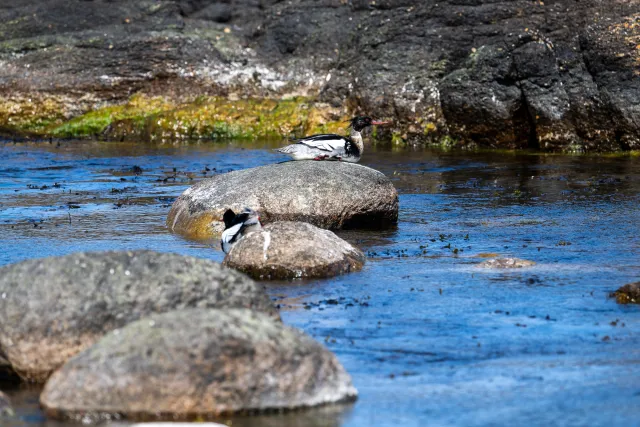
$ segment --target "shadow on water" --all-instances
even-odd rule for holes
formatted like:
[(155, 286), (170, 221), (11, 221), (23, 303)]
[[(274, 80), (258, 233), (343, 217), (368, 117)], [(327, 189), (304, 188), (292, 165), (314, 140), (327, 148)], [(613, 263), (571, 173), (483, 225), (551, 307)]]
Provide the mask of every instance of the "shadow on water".
[[(398, 228), (375, 232), (351, 230), (337, 233), (365, 250), (369, 259), (362, 272), (325, 280), (266, 283), (286, 323), (303, 329), (336, 353), (352, 376), (360, 395), (356, 405), (265, 417), (234, 419), (232, 425), (316, 425), (321, 426), (519, 424), (632, 425), (640, 415), (640, 311), (637, 306), (618, 306), (607, 293), (640, 277), (640, 159), (631, 157), (563, 156), (528, 153), (472, 152), (446, 152), (423, 149), (394, 150), (368, 147), (361, 162), (390, 176), (401, 196)], [(0, 144), (0, 266), (29, 258), (92, 250), (145, 248), (223, 260), (216, 242), (189, 241), (168, 232), (163, 222), (173, 200), (194, 182), (215, 174), (282, 161), (283, 157), (270, 151), (280, 143), (158, 145), (69, 141), (59, 144)], [(15, 401), (23, 425), (59, 427), (72, 424), (45, 421), (37, 406), (38, 389), (1, 385)], [(519, 257), (537, 262), (534, 267), (508, 271), (483, 270), (475, 265), (494, 255)]]

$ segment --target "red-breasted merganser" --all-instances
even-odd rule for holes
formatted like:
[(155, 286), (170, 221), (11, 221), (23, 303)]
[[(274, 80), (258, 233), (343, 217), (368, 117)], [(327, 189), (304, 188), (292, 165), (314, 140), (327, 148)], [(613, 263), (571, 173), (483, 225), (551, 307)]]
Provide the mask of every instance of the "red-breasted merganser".
[(359, 161), (364, 149), (363, 141), (361, 131), (368, 126), (387, 124), (390, 122), (375, 121), (368, 117), (357, 116), (353, 118), (350, 125), (351, 129), (350, 136), (346, 137), (334, 134), (323, 134), (313, 135), (299, 140), (295, 143), (276, 150), (277, 151), (289, 155), (295, 160), (333, 160), (351, 162), (355, 163)]
[(252, 209), (246, 207), (239, 214), (235, 214), (230, 208), (224, 213), (223, 218), (225, 228), (221, 238), (221, 245), (222, 249), (225, 253), (229, 252), (231, 248), (241, 237), (250, 232), (260, 230), (262, 227), (260, 222), (260, 218), (258, 213)]

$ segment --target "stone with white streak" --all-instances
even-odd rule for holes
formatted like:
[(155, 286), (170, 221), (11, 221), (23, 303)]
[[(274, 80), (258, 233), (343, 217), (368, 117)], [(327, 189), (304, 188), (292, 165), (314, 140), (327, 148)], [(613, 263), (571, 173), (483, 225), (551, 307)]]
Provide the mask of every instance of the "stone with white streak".
[(262, 230), (250, 233), (236, 243), (224, 260), (223, 265), (243, 272), (256, 279), (277, 279), (329, 277), (360, 270), (366, 261), (362, 252), (330, 231), (324, 230), (307, 223), (297, 222), (276, 222), (266, 225)]

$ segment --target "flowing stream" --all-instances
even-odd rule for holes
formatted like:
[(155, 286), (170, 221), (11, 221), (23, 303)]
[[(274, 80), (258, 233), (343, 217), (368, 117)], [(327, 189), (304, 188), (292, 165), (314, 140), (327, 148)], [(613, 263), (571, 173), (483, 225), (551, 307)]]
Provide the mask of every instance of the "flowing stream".
[[(400, 195), (399, 226), (391, 230), (337, 232), (367, 253), (367, 264), (361, 272), (324, 280), (264, 283), (288, 324), (302, 329), (334, 351), (352, 377), (360, 395), (356, 403), (285, 414), (232, 418), (233, 426), (297, 426), (550, 425), (633, 426), (640, 418), (640, 306), (621, 306), (607, 295), (622, 285), (640, 279), (640, 158), (625, 156), (571, 156), (367, 147), (361, 163), (379, 170), (391, 178)], [(270, 151), (280, 143), (160, 145), (71, 141), (59, 143), (0, 143), (0, 266), (34, 257), (61, 255), (77, 251), (142, 248), (190, 255), (222, 261), (223, 255), (216, 241), (190, 241), (168, 232), (164, 222), (172, 201), (197, 180), (220, 173), (282, 161), (286, 158)], [(58, 427), (75, 425), (45, 420), (38, 406), (38, 387), (0, 382), (0, 389), (8, 393), (20, 418), (15, 425)], [(475, 266), (486, 258), (499, 255), (535, 261), (534, 267), (511, 270), (487, 270)]]

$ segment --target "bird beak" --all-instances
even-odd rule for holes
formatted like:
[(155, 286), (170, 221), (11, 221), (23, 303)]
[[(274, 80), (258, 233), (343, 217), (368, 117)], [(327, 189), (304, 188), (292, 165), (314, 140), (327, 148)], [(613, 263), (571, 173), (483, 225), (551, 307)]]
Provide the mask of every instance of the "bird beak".
[(392, 124), (392, 122), (390, 121), (372, 121), (372, 124), (375, 125), (383, 125)]

